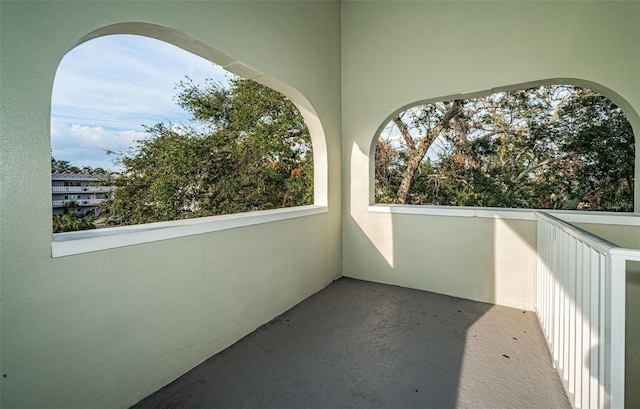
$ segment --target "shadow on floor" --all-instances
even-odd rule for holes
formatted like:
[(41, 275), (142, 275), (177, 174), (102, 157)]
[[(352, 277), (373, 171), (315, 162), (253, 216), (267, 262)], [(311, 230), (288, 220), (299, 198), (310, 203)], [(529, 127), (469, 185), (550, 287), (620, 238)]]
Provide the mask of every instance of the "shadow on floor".
[(397, 408), (507, 407), (556, 408), (570, 407), (559, 378), (554, 368), (534, 313), (415, 290), (350, 279), (342, 278), (283, 314), (137, 404), (134, 408)]

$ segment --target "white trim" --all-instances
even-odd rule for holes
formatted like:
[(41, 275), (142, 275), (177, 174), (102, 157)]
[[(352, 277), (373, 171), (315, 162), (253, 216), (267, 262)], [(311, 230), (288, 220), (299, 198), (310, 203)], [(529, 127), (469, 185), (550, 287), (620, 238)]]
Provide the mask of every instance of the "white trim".
[(117, 227), (93, 230), (54, 234), (52, 244), (52, 257), (60, 257), (164, 240), (260, 224), (314, 215), (328, 212), (328, 206), (310, 205), (290, 208), (277, 209), (183, 220)]
[(610, 250), (610, 254), (615, 256), (619, 256), (624, 258), (629, 261), (640, 261), (640, 249), (624, 248), (617, 247)]
[[(457, 217), (469, 217), (524, 220), (536, 220), (535, 209), (521, 209), (474, 207), (435, 206), (417, 205), (383, 204), (376, 204), (368, 206), (368, 211), (372, 213), (403, 214)], [(622, 213), (587, 211), (557, 210), (545, 210), (545, 212), (561, 219), (566, 222), (617, 225), (640, 226), (640, 213)]]
[(616, 245), (594, 234), (588, 232), (578, 227), (564, 221), (543, 211), (536, 211), (535, 213), (539, 219), (551, 225), (555, 228), (573, 237), (577, 240), (604, 254), (608, 253), (613, 249), (617, 247)]

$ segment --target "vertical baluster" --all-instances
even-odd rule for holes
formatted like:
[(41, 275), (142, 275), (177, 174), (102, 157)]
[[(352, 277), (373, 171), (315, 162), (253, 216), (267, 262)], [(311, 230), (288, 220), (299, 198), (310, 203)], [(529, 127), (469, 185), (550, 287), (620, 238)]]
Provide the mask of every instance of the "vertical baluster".
[(569, 344), (568, 369), (569, 367), (568, 380), (569, 392), (573, 394), (575, 393), (575, 384), (576, 348), (576, 278), (577, 274), (576, 269), (576, 250), (577, 240), (570, 236), (569, 258), (568, 256), (569, 266), (568, 270), (570, 279), (569, 284)]
[(600, 254), (599, 260), (600, 264), (599, 271), (600, 269), (599, 297), (600, 301), (599, 310), (599, 338), (598, 355), (599, 359), (598, 366), (598, 394), (599, 400), (598, 404), (599, 408), (604, 408), (609, 405), (609, 398), (605, 392), (605, 386), (610, 379), (610, 372), (607, 367), (610, 362), (607, 352), (609, 345), (606, 333), (611, 324), (611, 319), (607, 316), (610, 309), (610, 297), (607, 295), (611, 287), (610, 277), (611, 279), (610, 264), (607, 260), (611, 257)]
[(544, 323), (544, 332), (548, 343), (550, 333), (549, 324), (549, 316), (550, 300), (549, 302), (550, 290), (549, 263), (550, 257), (550, 234), (549, 223), (544, 222), (543, 225), (544, 238), (543, 249), (544, 253), (543, 254), (544, 259), (543, 268), (543, 304), (544, 310), (542, 315)]
[(625, 330), (626, 280), (626, 262), (624, 258), (612, 254), (610, 257), (609, 275), (611, 286), (607, 293), (609, 297), (610, 307), (608, 317), (610, 321), (611, 330), (610, 335), (610, 340), (607, 344), (608, 348), (607, 352), (608, 362), (607, 384), (610, 389), (610, 408), (623, 408), (625, 404), (625, 398), (624, 394), (625, 388)]
[(583, 317), (584, 306), (583, 299), (583, 284), (584, 268), (583, 261), (585, 245), (579, 241), (576, 248), (576, 327), (575, 329), (576, 333), (575, 346), (576, 350), (575, 361), (575, 385), (574, 398), (576, 408), (582, 408), (582, 390), (583, 360), (584, 354), (582, 345)]
[(609, 326), (611, 322), (606, 316), (610, 308), (610, 303), (607, 302), (607, 292), (609, 292), (611, 283), (608, 279), (610, 265), (608, 261), (610, 255), (605, 252), (599, 252), (599, 276), (598, 297), (599, 301), (598, 308), (598, 318), (599, 322), (598, 329), (598, 391), (599, 407), (604, 409), (603, 402), (608, 399), (608, 387), (605, 394), (605, 385), (608, 379), (605, 375), (608, 373), (606, 368), (608, 358), (606, 352), (608, 340), (607, 334), (611, 334)]
[(554, 358), (554, 366), (555, 364), (555, 356), (556, 348), (554, 343), (557, 331), (556, 330), (556, 307), (558, 304), (556, 297), (557, 296), (556, 289), (556, 275), (555, 260), (557, 249), (557, 241), (556, 243), (557, 229), (550, 225), (551, 244), (550, 248), (549, 277), (550, 282), (549, 295), (549, 313), (548, 311), (550, 327), (549, 342), (552, 349), (552, 354)]
[(538, 219), (536, 223), (537, 225), (537, 251), (536, 282), (536, 308), (540, 322), (544, 333), (544, 326), (543, 313), (544, 309), (543, 302), (543, 280), (544, 252), (543, 254), (544, 246), (544, 234), (542, 220)]
[(562, 378), (562, 355), (563, 325), (564, 321), (563, 318), (563, 271), (562, 267), (563, 251), (563, 246), (564, 232), (558, 229), (558, 235), (557, 250), (558, 250), (556, 262), (556, 268), (557, 284), (556, 289), (558, 293), (558, 302), (556, 318), (558, 322), (558, 333), (555, 347), (558, 352), (556, 360), (557, 367), (560, 369), (560, 375)]
[(591, 290), (590, 311), (591, 313), (590, 320), (590, 388), (589, 407), (597, 407), (599, 400), (598, 394), (599, 390), (598, 381), (599, 377), (598, 373), (599, 355), (599, 312), (600, 306), (599, 302), (600, 290), (599, 286), (600, 268), (600, 253), (592, 248), (591, 255)]
[(558, 366), (561, 370), (560, 374), (563, 379), (566, 379), (566, 363), (565, 365), (566, 347), (565, 341), (566, 335), (566, 288), (567, 284), (566, 273), (566, 247), (567, 235), (565, 232), (561, 232), (559, 244), (560, 253), (558, 258), (559, 288), (559, 313), (558, 317), (560, 322), (559, 325), (559, 335), (557, 347), (559, 351), (558, 358)]
[(590, 408), (589, 398), (590, 394), (590, 349), (591, 341), (590, 336), (591, 332), (590, 328), (591, 280), (591, 248), (585, 244), (583, 247), (583, 309), (582, 336), (582, 352), (583, 352), (581, 365), (582, 367), (582, 408)]
[(549, 317), (551, 309), (551, 245), (552, 241), (551, 236), (551, 231), (549, 223), (546, 223), (544, 228), (545, 232), (544, 240), (545, 238), (545, 252), (544, 257), (545, 261), (544, 266), (544, 289), (543, 293), (544, 301), (544, 309), (545, 333), (547, 337), (547, 344), (551, 338), (551, 320)]
[(550, 227), (547, 222), (545, 226), (545, 262), (543, 268), (544, 276), (544, 295), (543, 293), (545, 310), (544, 312), (545, 330), (546, 337), (547, 335), (547, 342), (551, 333), (550, 328), (550, 318), (549, 318), (551, 282), (550, 277), (551, 243), (551, 238)]
[(548, 344), (552, 338), (552, 321), (551, 317), (552, 309), (552, 281), (551, 276), (552, 242), (552, 227), (548, 222), (546, 225), (546, 234), (545, 238), (546, 242), (546, 250), (545, 273), (545, 322), (547, 341)]
[(553, 332), (552, 336), (553, 358), (556, 365), (559, 365), (559, 350), (560, 318), (561, 311), (560, 308), (560, 295), (558, 278), (559, 238), (560, 235), (558, 229), (554, 229), (554, 251), (555, 249), (554, 259), (552, 264), (554, 285), (553, 286), (553, 312), (552, 316), (553, 322)]
[(541, 250), (542, 248), (542, 237), (541, 222), (538, 218), (536, 221), (536, 247), (537, 251), (536, 266), (536, 293), (535, 308), (539, 316), (541, 311), (540, 304), (541, 306), (541, 282), (542, 260)]

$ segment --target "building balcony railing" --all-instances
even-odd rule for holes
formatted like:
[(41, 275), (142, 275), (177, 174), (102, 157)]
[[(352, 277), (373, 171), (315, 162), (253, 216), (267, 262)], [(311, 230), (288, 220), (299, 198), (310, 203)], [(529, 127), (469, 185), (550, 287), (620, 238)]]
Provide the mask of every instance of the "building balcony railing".
[(63, 207), (68, 204), (73, 202), (77, 204), (77, 205), (81, 207), (90, 206), (96, 206), (102, 203), (105, 199), (79, 199), (75, 200), (53, 200), (52, 205), (54, 208)]
[(112, 192), (117, 188), (114, 186), (55, 186), (51, 188), (53, 193), (101, 193)]

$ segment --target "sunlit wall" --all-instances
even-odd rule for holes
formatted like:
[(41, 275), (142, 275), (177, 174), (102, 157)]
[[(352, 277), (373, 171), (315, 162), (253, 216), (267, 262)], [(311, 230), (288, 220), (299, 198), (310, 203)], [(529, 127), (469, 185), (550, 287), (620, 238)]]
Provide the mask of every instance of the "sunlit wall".
[[(131, 405), (317, 291), (341, 275), (340, 204), (340, 128), (339, 5), (335, 3), (230, 2), (167, 2), (4, 1), (0, 4), (1, 162), (0, 231), (1, 309), (1, 407), (115, 408)], [(316, 205), (326, 209), (314, 215), (62, 257), (52, 257), (50, 150), (50, 114), (52, 86), (56, 70), (65, 53), (80, 42), (97, 36), (122, 33), (156, 37), (212, 60), (238, 74), (255, 79), (287, 95), (300, 106), (320, 153), (321, 177), (316, 184)]]
[[(636, 133), (640, 135), (640, 44), (640, 3), (568, 2), (345, 2), (342, 16), (343, 158), (344, 224), (344, 275), (407, 286), (531, 310), (535, 305), (535, 253), (536, 234), (532, 213), (448, 211), (369, 208), (373, 201), (373, 151), (379, 130), (387, 123), (389, 116), (403, 107), (420, 101), (472, 97), (515, 86), (561, 83), (587, 87), (607, 96), (624, 110)], [(640, 199), (640, 166), (636, 166), (635, 196), (636, 210)], [(611, 220), (600, 219), (608, 236), (617, 237), (617, 228), (606, 226)], [(640, 227), (631, 227), (636, 243), (640, 248)], [(586, 214), (583, 222), (600, 223)]]

